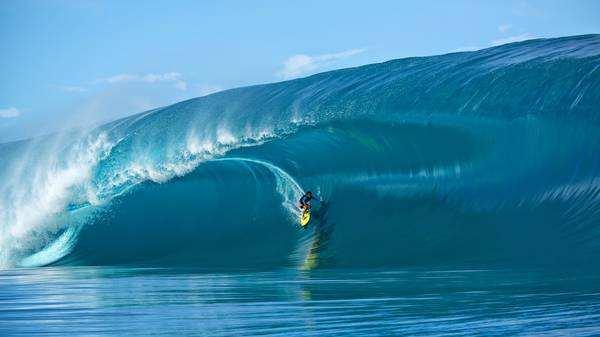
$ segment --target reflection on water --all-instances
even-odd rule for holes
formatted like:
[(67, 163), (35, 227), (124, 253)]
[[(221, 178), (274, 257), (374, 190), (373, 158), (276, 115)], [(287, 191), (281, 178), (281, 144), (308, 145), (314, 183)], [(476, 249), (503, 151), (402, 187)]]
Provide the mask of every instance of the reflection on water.
[(7, 270), (0, 272), (0, 335), (48, 334), (113, 335), (183, 334), (216, 336), (235, 335), (308, 335), (312, 336), (347, 335), (497, 335), (536, 334), (593, 335), (600, 330), (600, 276), (583, 273), (549, 273), (542, 271), (474, 270), (319, 270), (307, 271), (285, 270), (265, 272), (233, 272), (211, 273), (186, 269), (154, 269), (75, 267)]

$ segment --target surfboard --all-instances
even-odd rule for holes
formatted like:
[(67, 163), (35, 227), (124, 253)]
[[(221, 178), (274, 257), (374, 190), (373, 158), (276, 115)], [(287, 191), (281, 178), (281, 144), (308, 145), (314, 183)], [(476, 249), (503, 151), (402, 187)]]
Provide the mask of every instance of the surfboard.
[(305, 227), (310, 221), (311, 216), (310, 211), (310, 210), (307, 211), (302, 213), (300, 219), (300, 225), (303, 227)]

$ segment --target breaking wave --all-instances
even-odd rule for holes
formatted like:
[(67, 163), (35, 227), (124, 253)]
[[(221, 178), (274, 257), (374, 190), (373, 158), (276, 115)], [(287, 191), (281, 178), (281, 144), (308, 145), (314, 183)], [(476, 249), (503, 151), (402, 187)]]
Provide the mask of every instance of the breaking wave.
[[(593, 266), (600, 253), (600, 114), (600, 35), (590, 35), (520, 42), (478, 51), (398, 60), (324, 73), (292, 81), (234, 89), (160, 108), (108, 123), (92, 130), (65, 133), (0, 145), (0, 267), (41, 266), (52, 264), (98, 265), (117, 264), (258, 268), (293, 266), (304, 268), (357, 266), (382, 267), (394, 265), (500, 265)], [(318, 194), (310, 229), (300, 230), (295, 202), (307, 188)]]

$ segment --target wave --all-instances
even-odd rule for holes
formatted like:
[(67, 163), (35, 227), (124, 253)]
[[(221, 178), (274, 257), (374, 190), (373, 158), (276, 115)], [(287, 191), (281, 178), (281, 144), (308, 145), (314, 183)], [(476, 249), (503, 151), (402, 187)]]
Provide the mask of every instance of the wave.
[[(593, 266), (600, 252), (600, 173), (598, 109), (600, 98), (600, 35), (533, 40), (472, 52), (404, 59), (329, 72), (291, 81), (229, 90), (135, 115), (89, 130), (65, 133), (0, 145), (0, 267), (58, 264), (91, 265), (118, 264), (252, 268), (293, 267), (384, 267), (394, 265), (514, 265)], [(305, 188), (318, 194), (310, 230), (298, 229), (295, 203)]]

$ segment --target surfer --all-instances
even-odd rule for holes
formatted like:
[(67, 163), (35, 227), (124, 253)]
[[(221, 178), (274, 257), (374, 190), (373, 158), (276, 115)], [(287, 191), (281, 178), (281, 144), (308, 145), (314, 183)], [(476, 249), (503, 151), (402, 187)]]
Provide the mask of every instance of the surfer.
[(302, 211), (303, 209), (303, 212), (307, 212), (310, 208), (311, 207), (311, 203), (310, 203), (313, 197), (313, 195), (311, 191), (308, 191), (300, 198), (299, 202), (299, 206)]

